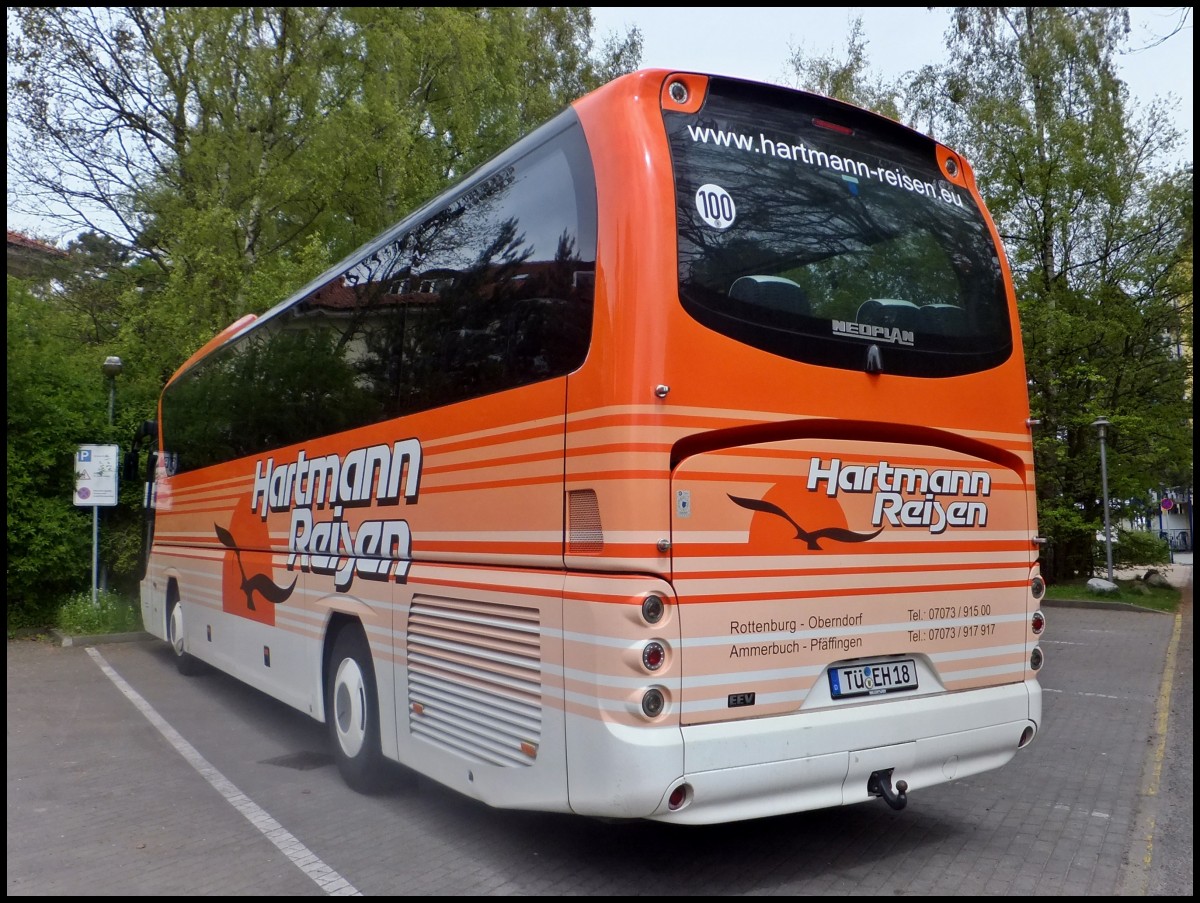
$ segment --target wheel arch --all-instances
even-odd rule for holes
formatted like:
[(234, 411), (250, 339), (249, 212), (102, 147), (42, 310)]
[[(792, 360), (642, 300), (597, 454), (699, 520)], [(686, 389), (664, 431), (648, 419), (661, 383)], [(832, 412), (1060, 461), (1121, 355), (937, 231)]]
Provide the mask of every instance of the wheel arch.
[[(365, 626), (358, 615), (334, 609), (330, 614), (325, 628), (321, 656), (320, 683), (321, 691), (318, 695), (320, 703), (320, 721), (327, 722), (326, 699), (325, 688), (329, 686), (331, 675), (333, 652), (338, 637), (343, 630), (357, 630), (361, 635), (369, 651), (370, 645)], [(374, 667), (374, 658), (372, 654), (372, 667)]]
[(162, 611), (163, 622), (161, 626), (164, 638), (169, 636), (169, 625), (173, 607), (181, 601), (178, 577), (172, 574), (167, 576), (167, 580)]

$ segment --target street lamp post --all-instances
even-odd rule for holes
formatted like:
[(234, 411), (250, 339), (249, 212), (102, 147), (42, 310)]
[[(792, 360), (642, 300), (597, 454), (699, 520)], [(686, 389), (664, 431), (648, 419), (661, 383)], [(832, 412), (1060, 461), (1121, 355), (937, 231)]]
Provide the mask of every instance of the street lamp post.
[(102, 370), (109, 379), (109, 396), (108, 419), (109, 426), (111, 427), (114, 421), (115, 399), (115, 378), (123, 371), (123, 363), (120, 357), (116, 356), (107, 356), (102, 365)]
[[(114, 423), (115, 401), (115, 379), (123, 371), (123, 362), (119, 356), (107, 356), (100, 367), (109, 380), (108, 424), (111, 429)], [(97, 593), (98, 584), (102, 584), (107, 592), (107, 567), (104, 568), (102, 580), (98, 581), (97, 576), (99, 572), (99, 507), (93, 504), (93, 564), (92, 568), (93, 578), (93, 606), (98, 604)]]
[(1112, 548), (1106, 456), (1106, 430), (1110, 423), (1102, 416), (1091, 424), (1097, 428), (1099, 437), (1102, 481), (1107, 569), (1107, 577), (1110, 583), (1114, 582)]

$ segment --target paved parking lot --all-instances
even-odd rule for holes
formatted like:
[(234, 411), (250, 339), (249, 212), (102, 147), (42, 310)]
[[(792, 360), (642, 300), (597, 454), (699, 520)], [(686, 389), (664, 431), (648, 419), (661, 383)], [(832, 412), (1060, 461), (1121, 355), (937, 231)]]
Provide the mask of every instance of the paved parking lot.
[(394, 786), (366, 798), (344, 787), (329, 759), (322, 726), (218, 673), (189, 680), (178, 675), (164, 646), (150, 639), (88, 648), (22, 640), (8, 643), (8, 891), (10, 895), (570, 895), (715, 894), (1062, 895), (1192, 895), (1192, 635), (1190, 582), (1181, 616), (1096, 608), (1050, 608), (1043, 729), (1034, 744), (1002, 769), (914, 794), (903, 813), (878, 803), (730, 825), (690, 828), (644, 823), (607, 824), (569, 816), (492, 810), (396, 768)]

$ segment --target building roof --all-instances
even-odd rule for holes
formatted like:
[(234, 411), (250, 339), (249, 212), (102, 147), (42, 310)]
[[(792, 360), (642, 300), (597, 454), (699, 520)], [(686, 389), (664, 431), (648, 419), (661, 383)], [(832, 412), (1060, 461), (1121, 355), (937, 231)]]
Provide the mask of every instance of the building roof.
[(68, 255), (67, 252), (41, 241), (12, 230), (7, 230), (7, 242), (9, 249), (20, 248), (32, 252), (65, 259)]
[(7, 235), (7, 273), (20, 278), (42, 278), (53, 275), (62, 268), (58, 266), (69, 259), (68, 253), (49, 244), (9, 229)]

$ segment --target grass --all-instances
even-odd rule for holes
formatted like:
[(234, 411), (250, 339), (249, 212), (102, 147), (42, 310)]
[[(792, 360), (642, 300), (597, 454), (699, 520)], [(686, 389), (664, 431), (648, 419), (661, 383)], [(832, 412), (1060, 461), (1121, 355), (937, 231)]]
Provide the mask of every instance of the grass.
[(1172, 586), (1163, 587), (1151, 586), (1139, 579), (1116, 579), (1117, 590), (1109, 593), (1095, 592), (1087, 588), (1087, 577), (1055, 584), (1047, 587), (1046, 598), (1062, 600), (1088, 600), (1127, 603), (1140, 607), (1167, 612), (1174, 612), (1178, 606), (1181, 596), (1181, 590)]
[(98, 635), (141, 631), (143, 627), (140, 608), (116, 593), (98, 592), (94, 603), (89, 591), (70, 596), (58, 611), (56, 627), (64, 633), (74, 636)]

